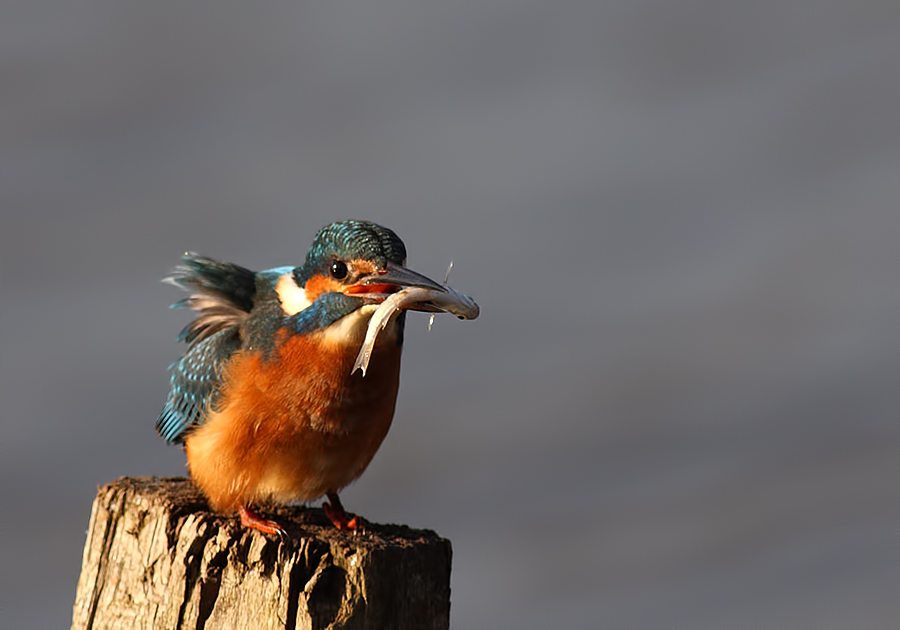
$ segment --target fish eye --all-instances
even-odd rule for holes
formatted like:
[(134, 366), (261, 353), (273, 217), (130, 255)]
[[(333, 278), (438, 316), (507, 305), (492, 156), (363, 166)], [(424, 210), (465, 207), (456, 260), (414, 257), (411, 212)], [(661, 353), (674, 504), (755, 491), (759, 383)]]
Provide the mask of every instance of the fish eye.
[(332, 260), (329, 271), (331, 276), (335, 279), (342, 280), (346, 278), (348, 274), (348, 269), (347, 265), (343, 261), (337, 260)]

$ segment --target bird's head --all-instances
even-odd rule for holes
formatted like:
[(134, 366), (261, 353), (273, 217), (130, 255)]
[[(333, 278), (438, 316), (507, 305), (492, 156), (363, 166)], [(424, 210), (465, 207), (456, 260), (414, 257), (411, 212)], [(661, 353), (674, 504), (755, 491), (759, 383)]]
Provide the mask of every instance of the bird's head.
[[(404, 243), (392, 230), (368, 221), (351, 220), (329, 224), (318, 232), (303, 264), (280, 277), (277, 284), (277, 292), (285, 313), (291, 315), (301, 312), (323, 298), (340, 306), (341, 310), (351, 312), (368, 305), (378, 305), (391, 294), (407, 287), (423, 287), (445, 292), (444, 287), (427, 277), (405, 267), (406, 251)], [(369, 315), (374, 308), (365, 309)]]

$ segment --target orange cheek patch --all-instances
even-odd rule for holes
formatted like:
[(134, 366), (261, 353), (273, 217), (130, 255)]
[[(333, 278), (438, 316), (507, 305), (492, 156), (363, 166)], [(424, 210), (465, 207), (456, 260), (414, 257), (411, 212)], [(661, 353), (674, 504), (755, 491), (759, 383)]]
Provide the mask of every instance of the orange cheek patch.
[(317, 275), (308, 279), (305, 285), (306, 297), (311, 302), (315, 301), (318, 297), (324, 293), (331, 292), (339, 292), (343, 289), (343, 285), (339, 282), (328, 276), (322, 275)]

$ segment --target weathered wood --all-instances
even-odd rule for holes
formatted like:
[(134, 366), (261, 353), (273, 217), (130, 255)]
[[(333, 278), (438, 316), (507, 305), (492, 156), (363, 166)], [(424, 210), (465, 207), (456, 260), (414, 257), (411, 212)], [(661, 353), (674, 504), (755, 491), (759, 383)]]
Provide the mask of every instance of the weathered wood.
[(100, 489), (94, 501), (73, 614), (72, 629), (126, 628), (221, 629), (380, 628), (430, 629), (449, 628), (451, 543), (433, 532), (392, 525), (373, 525), (362, 535), (338, 531), (329, 524), (321, 510), (301, 507), (278, 508), (267, 512), (285, 528), (289, 536), (286, 542), (242, 527), (237, 519), (211, 514), (202, 495), (188, 479), (122, 478)]

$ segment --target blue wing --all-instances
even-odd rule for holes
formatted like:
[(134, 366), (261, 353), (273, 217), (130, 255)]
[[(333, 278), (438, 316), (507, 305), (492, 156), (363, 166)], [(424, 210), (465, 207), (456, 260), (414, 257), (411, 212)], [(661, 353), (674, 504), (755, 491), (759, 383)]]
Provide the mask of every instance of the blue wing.
[(194, 425), (200, 423), (207, 409), (216, 402), (223, 367), (234, 352), (240, 349), (241, 341), (237, 328), (220, 331), (194, 344), (182, 358), (173, 365), (170, 380), (170, 391), (165, 405), (156, 423), (157, 432), (169, 443), (181, 443), (187, 431)]
[(188, 307), (199, 312), (197, 317), (183, 329), (178, 338), (191, 344), (185, 355), (171, 366), (170, 391), (164, 407), (156, 423), (157, 432), (169, 443), (183, 442), (186, 432), (194, 425), (201, 422), (208, 408), (216, 402), (223, 368), (229, 359), (242, 345), (240, 326), (247, 318), (254, 302), (255, 292), (255, 273), (237, 265), (220, 262), (188, 252), (183, 258), (183, 263), (165, 281), (192, 292), (189, 297), (174, 304), (174, 308)]

